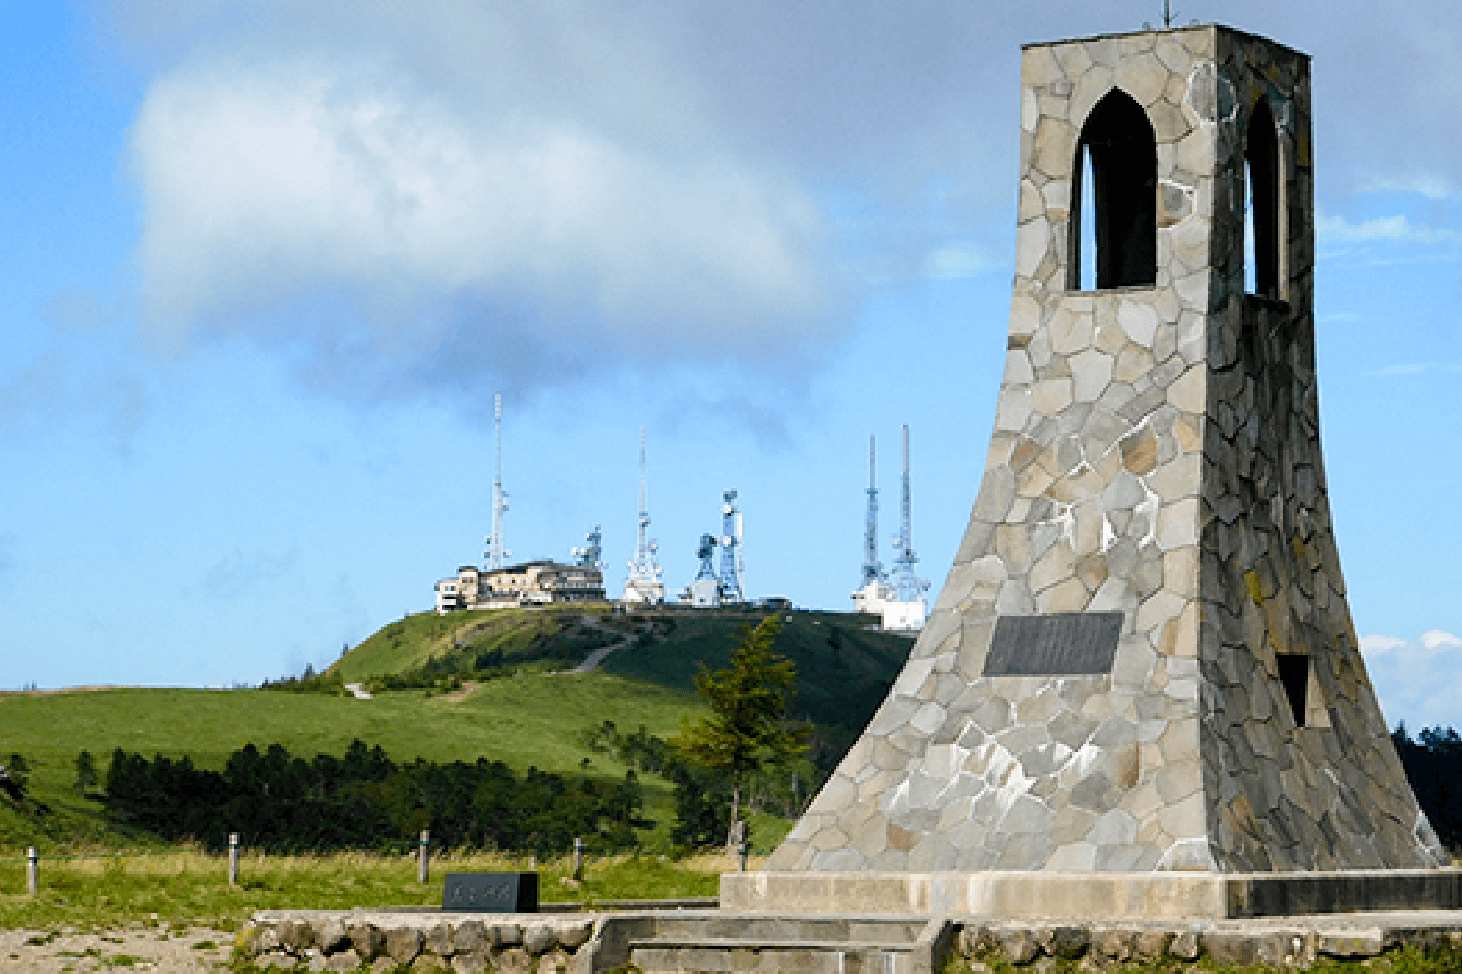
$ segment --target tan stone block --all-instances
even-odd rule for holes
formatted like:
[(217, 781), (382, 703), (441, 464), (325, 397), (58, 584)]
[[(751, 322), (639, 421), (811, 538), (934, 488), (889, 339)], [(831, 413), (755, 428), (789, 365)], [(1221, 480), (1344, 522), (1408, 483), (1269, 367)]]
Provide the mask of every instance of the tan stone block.
[(1035, 595), (1037, 611), (1043, 613), (1072, 612), (1083, 611), (1091, 595), (1078, 579), (1071, 577)]
[(1168, 621), (1177, 618), (1189, 600), (1166, 589), (1161, 589), (1142, 602), (1134, 623), (1137, 633), (1153, 633)]
[(1163, 575), (1165, 588), (1179, 595), (1192, 598), (1198, 596), (1198, 572), (1200, 560), (1197, 546), (1175, 548), (1164, 553)]
[(1074, 400), (1082, 402), (1094, 402), (1112, 379), (1113, 361), (1111, 357), (1092, 348), (1088, 348), (1071, 357), (1070, 362), (1074, 380)]
[(1129, 338), (1138, 345), (1150, 348), (1159, 320), (1157, 311), (1149, 302), (1123, 298), (1119, 305), (1117, 312), (1117, 322)]
[(1144, 481), (1149, 489), (1166, 503), (1198, 494), (1201, 482), (1202, 456), (1198, 453), (1181, 453), (1169, 462), (1158, 467), (1147, 475)]
[(1048, 177), (1056, 179), (1070, 178), (1075, 156), (1077, 132), (1070, 122), (1042, 114), (1035, 131), (1031, 167)]
[(1124, 467), (1130, 472), (1140, 477), (1149, 474), (1156, 468), (1158, 452), (1158, 442), (1155, 432), (1149, 427), (1143, 426), (1118, 442)]
[(1073, 401), (1073, 385), (1071, 379), (1049, 379), (1033, 383), (1031, 390), (1031, 408), (1037, 413), (1049, 416), (1057, 415), (1067, 408)]
[(1192, 130), (1192, 124), (1187, 114), (1179, 105), (1166, 97), (1162, 97), (1151, 104), (1148, 110), (1157, 140), (1164, 143), (1176, 143), (1187, 136)]
[(1113, 82), (1130, 95), (1141, 105), (1145, 107), (1150, 105), (1163, 94), (1170, 77), (1170, 72), (1154, 53), (1144, 53), (1120, 60), (1113, 75)]
[(1044, 217), (1046, 209), (1041, 191), (1030, 178), (1022, 179), (1019, 188), (1017, 218), (1018, 224), (1023, 224), (1040, 217)]
[(1034, 375), (1028, 354), (1022, 349), (1012, 349), (1007, 352), (1004, 384), (1009, 385), (1027, 384), (1033, 381)]
[(1039, 302), (1033, 297), (1027, 294), (1017, 293), (1012, 300), (1009, 334), (1013, 336), (1028, 336), (1035, 332), (1040, 322), (1041, 310)]
[(1075, 565), (1075, 556), (1069, 543), (1063, 538), (1045, 552), (1031, 569), (1029, 579), (1032, 590), (1038, 593), (1063, 579), (1072, 578)]
[(1167, 401), (1179, 409), (1189, 413), (1202, 413), (1206, 411), (1207, 371), (1203, 364), (1189, 366), (1184, 373), (1168, 387)]
[(1067, 79), (1073, 79), (1085, 73), (1094, 64), (1085, 44), (1067, 44), (1055, 49), (1054, 53), (1063, 76)]
[(1173, 428), (1174, 434), (1178, 441), (1179, 449), (1186, 453), (1191, 452), (1198, 453), (1202, 448), (1202, 440), (1200, 432), (1204, 421), (1200, 415), (1194, 414), (1183, 414), (1176, 418)]
[(1063, 306), (1054, 313), (1048, 326), (1052, 352), (1057, 355), (1070, 356), (1084, 349), (1091, 347), (1095, 334), (1094, 320), (1090, 312), (1080, 312), (1068, 307)]
[(1023, 388), (1003, 389), (997, 406), (996, 429), (1017, 432), (1023, 429), (1031, 414), (1030, 391)]
[(1193, 58), (1191, 54), (1172, 34), (1165, 33), (1158, 36), (1154, 45), (1154, 53), (1171, 74), (1178, 76), (1185, 80), (1192, 68)]
[(1051, 236), (1049, 224), (1043, 216), (1037, 216), (1020, 225), (1017, 229), (1016, 238), (1016, 273), (1028, 277), (1034, 277), (1049, 249)]
[(1050, 84), (1051, 82), (1063, 80), (1065, 76), (1062, 67), (1057, 61), (1052, 48), (1048, 46), (1037, 46), (1024, 49), (1022, 53), (1021, 74), (1021, 83), (1024, 88)]
[(1113, 373), (1113, 378), (1120, 382), (1131, 383), (1149, 372), (1155, 363), (1149, 350), (1134, 343), (1126, 343), (1115, 359)]
[(1078, 129), (1082, 127), (1094, 107), (1114, 86), (1112, 70), (1107, 66), (1094, 65), (1074, 81), (1068, 118)]

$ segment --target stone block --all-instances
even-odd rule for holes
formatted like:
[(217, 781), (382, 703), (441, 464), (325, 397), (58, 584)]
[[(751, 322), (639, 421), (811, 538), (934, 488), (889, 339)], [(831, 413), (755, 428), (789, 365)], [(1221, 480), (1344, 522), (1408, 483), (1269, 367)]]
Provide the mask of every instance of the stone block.
[(410, 964), (421, 951), (424, 940), (421, 930), (408, 928), (394, 928), (386, 931), (386, 954), (398, 965)]
[(352, 949), (347, 949), (330, 955), (325, 959), (324, 970), (331, 971), (356, 971), (365, 961)]
[(385, 951), (386, 936), (383, 931), (369, 923), (351, 923), (347, 929), (352, 948), (365, 961), (372, 961)]

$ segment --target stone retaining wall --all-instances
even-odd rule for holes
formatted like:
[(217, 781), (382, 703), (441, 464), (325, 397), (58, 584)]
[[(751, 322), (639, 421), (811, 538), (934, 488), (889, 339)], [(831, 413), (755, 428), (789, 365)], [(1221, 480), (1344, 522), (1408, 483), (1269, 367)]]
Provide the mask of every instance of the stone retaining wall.
[(575, 955), (593, 936), (595, 916), (565, 918), (455, 914), (388, 914), (328, 911), (291, 911), (256, 914), (245, 930), (243, 950), (258, 968), (304, 968), (314, 971), (355, 971), (364, 966), (375, 972), (409, 969), (415, 971), (448, 970), (465, 973), (485, 971), (554, 974), (568, 971)]
[(1318, 927), (1305, 924), (1194, 925), (1185, 929), (1150, 926), (1042, 926), (969, 922), (962, 927), (955, 942), (956, 962), (951, 971), (981, 970), (1000, 962), (1023, 966), (1068, 961), (1087, 969), (1122, 965), (1209, 968), (1216, 966), (1306, 967), (1323, 958), (1363, 961), (1407, 948), (1455, 953), (1458, 970), (1462, 967), (1462, 918), (1453, 914), (1453, 925), (1390, 926), (1383, 923), (1368, 925), (1365, 916), (1350, 917), (1358, 925)]

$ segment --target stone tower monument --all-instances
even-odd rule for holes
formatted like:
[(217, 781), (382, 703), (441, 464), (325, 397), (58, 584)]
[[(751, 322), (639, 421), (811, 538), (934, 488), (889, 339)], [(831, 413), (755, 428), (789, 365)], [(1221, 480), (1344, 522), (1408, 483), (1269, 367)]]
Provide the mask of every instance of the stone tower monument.
[[(1013, 304), (1005, 370), (985, 472), (967, 532), (927, 626), (884, 704), (762, 874), (727, 878), (722, 897), (731, 907), (785, 906), (831, 888), (807, 881), (838, 876), (845, 908), (942, 899), (951, 908), (999, 910), (1033, 891), (1030, 879), (1078, 872), (1085, 887), (1135, 899), (1114, 911), (1232, 913), (1232, 886), (1207, 903), (1153, 906), (1196, 878), (1338, 870), (1431, 870), (1447, 860), (1409, 788), (1359, 654), (1335, 545), (1319, 442), (1313, 317), (1313, 158), (1309, 58), (1274, 42), (1218, 25), (1033, 44), (1022, 51), (1020, 181)], [(1148, 875), (1147, 886), (1093, 886), (1094, 874)]]

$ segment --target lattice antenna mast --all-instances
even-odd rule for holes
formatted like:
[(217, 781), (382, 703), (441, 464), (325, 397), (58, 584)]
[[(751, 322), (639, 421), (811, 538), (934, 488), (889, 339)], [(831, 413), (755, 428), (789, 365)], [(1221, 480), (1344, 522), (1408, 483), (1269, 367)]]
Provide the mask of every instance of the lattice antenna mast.
[(929, 582), (919, 578), (915, 568), (918, 558), (912, 547), (910, 458), (909, 443), (909, 426), (903, 425), (903, 465), (900, 533), (895, 542), (898, 552), (894, 568), (894, 584), (898, 601), (912, 601), (919, 598), (929, 587)]
[(721, 602), (745, 602), (743, 581), (744, 577), (744, 561), (742, 555), (742, 520), (737, 504), (738, 493), (735, 489), (723, 492), (723, 521), (721, 542), (722, 548), (720, 572)]
[(876, 466), (875, 437), (870, 436), (869, 475), (867, 514), (865, 532), (865, 558), (862, 570), (862, 587), (866, 587), (869, 583), (882, 581), (884, 577), (883, 567), (878, 558), (877, 530), (878, 516), (878, 490), (876, 486)]
[(646, 429), (641, 426), (638, 536), (636, 551), (629, 563), (630, 582), (661, 583), (663, 572), (657, 557), (658, 543), (649, 537), (650, 516), (648, 510), (647, 493)]
[(716, 536), (709, 534), (702, 534), (697, 550), (697, 557), (699, 561), (699, 569), (695, 581), (709, 580), (713, 581), (717, 579), (714, 561), (718, 544)]
[(498, 392), (494, 398), (495, 432), (495, 468), (492, 503), (492, 532), (485, 540), (485, 568), (489, 570), (501, 569), (511, 554), (505, 547), (504, 540), (503, 514), (508, 510), (508, 496), (502, 486), (502, 396)]
[(601, 559), (602, 551), (602, 534), (601, 525), (596, 524), (592, 530), (586, 534), (586, 542), (584, 546), (571, 548), (571, 553), (575, 560), (575, 564), (580, 567), (601, 571), (609, 565)]

